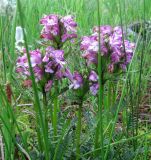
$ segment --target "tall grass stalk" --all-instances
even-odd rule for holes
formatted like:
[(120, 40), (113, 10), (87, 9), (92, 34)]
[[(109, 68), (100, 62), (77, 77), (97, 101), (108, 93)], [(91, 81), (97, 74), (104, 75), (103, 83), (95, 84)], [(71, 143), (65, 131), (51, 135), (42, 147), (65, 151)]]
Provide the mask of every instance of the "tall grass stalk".
[[(42, 94), (43, 94), (43, 112), (44, 112), (44, 122), (45, 122), (46, 133), (47, 135), (46, 136), (48, 138), (49, 136), (48, 136), (49, 129), (48, 128), (50, 128), (48, 127), (48, 100), (47, 100), (47, 93), (45, 92), (45, 87), (44, 86), (42, 87)], [(49, 142), (48, 143), (49, 143)], [(49, 145), (49, 144), (48, 145)]]
[(12, 61), (11, 62), (9, 68), (9, 80), (10, 84), (12, 81), (13, 67), (16, 60), (15, 49), (15, 40), (16, 26), (17, 18), (17, 14), (16, 9), (12, 20), (11, 34), (11, 38), (9, 39), (11, 39), (10, 52), (10, 57)]
[[(103, 130), (103, 100), (104, 88), (103, 69), (103, 61), (101, 55), (101, 48), (100, 43), (101, 45), (100, 41), (101, 43), (100, 26), (99, 29), (99, 45), (98, 62), (98, 70), (99, 82), (99, 86), (98, 103), (98, 123), (96, 128), (95, 143), (95, 149), (99, 147), (100, 143), (102, 148), (101, 152), (101, 156), (102, 160), (104, 159), (104, 153), (103, 148), (104, 144), (102, 143), (104, 143)], [(97, 4), (98, 6), (97, 10), (98, 16), (98, 26), (102, 25), (101, 24), (100, 7), (100, 2), (101, 1), (97, 0)], [(95, 154), (98, 155), (98, 153)]]
[(53, 115), (53, 123), (54, 135), (54, 139), (56, 139), (57, 135), (57, 129), (58, 115), (57, 116), (58, 112), (58, 108), (59, 104), (58, 97), (58, 82), (55, 82), (55, 95), (53, 100), (54, 104)]
[[(134, 57), (133, 57), (128, 69), (127, 72), (125, 80), (125, 84), (124, 82), (123, 87), (121, 94), (121, 96), (119, 102), (117, 106), (117, 108), (114, 119), (113, 118), (113, 123), (110, 133), (109, 139), (109, 143), (105, 153), (105, 159), (107, 159), (109, 150), (110, 148), (111, 141), (114, 131), (116, 123), (118, 118), (118, 114), (123, 100), (127, 84), (127, 82), (130, 72), (131, 67)], [(120, 12), (121, 26), (123, 25), (122, 21), (121, 6), (121, 1), (119, 0), (120, 8)], [(136, 47), (137, 46), (138, 40), (136, 43)], [(124, 41), (124, 38), (122, 35), (123, 39)], [(134, 52), (135, 54), (135, 51)]]
[[(40, 138), (39, 141), (39, 145), (42, 150), (43, 153), (44, 151), (45, 159), (48, 160), (49, 160), (50, 155), (49, 150), (47, 132), (44, 120), (43, 112), (42, 111), (39, 98), (38, 93), (37, 86), (35, 80), (35, 78), (31, 63), (30, 56), (29, 52), (27, 39), (26, 36), (25, 31), (23, 30), (25, 45), (26, 50), (27, 54), (28, 61), (30, 73), (31, 73), (32, 85), (34, 91), (34, 95), (35, 103), (34, 101), (35, 105), (34, 103), (36, 114), (36, 116), (37, 120), (36, 118), (37, 125), (38, 129), (37, 127), (38, 132), (36, 133), (39, 135), (36, 135)], [(20, 21), (22, 28), (26, 27), (24, 25), (24, 17), (22, 12), (20, 0), (17, 0), (17, 3), (19, 15)], [(42, 135), (41, 133), (42, 131)]]
[(77, 116), (78, 119), (76, 133), (76, 160), (79, 160), (80, 158), (80, 141), (81, 135), (82, 121), (82, 111), (83, 99), (82, 99), (79, 105), (78, 112), (78, 118)]
[[(143, 29), (143, 42), (141, 53), (140, 60), (139, 77), (138, 91), (137, 102), (137, 112), (136, 110), (137, 114), (137, 118), (136, 129), (136, 136), (138, 133), (138, 126), (139, 128), (138, 123), (139, 111), (139, 107), (141, 98), (141, 94), (142, 80), (143, 65), (144, 59), (144, 52), (145, 44), (146, 40), (144, 38), (146, 37), (145, 34), (145, 29)], [(143, 0), (143, 22), (144, 22), (142, 27), (145, 28), (145, 22), (146, 16), (145, 9), (146, 3), (145, 5), (145, 0)]]
[[(128, 81), (129, 87), (130, 92), (129, 90), (130, 94), (130, 101), (131, 109), (130, 118), (128, 122), (127, 123), (127, 128), (129, 128), (129, 124), (131, 128), (132, 126), (132, 136), (134, 137), (136, 135), (135, 128), (135, 111), (133, 99), (134, 99), (132, 91), (132, 86), (131, 81), (129, 76), (129, 81), (128, 79), (129, 83)], [(135, 152), (136, 149), (136, 143), (137, 142), (133, 141), (133, 146)]]
[(3, 81), (5, 85), (6, 83), (6, 68), (5, 55), (5, 48), (4, 43), (5, 41), (4, 36), (5, 38), (4, 32), (5, 34), (4, 27), (5, 29), (4, 25), (5, 27), (4, 21), (5, 23), (4, 18), (5, 17), (1, 17), (1, 46), (2, 56), (3, 70), (3, 75), (4, 73), (3, 77), (4, 75), (3, 79), (4, 77)]

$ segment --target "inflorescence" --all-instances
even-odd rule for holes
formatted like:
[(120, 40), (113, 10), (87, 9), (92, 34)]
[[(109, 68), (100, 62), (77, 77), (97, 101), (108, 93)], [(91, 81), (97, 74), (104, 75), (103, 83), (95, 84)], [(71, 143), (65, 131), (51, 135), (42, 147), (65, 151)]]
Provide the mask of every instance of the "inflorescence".
[[(62, 17), (58, 15), (53, 14), (49, 15), (45, 15), (40, 21), (40, 24), (43, 26), (40, 37), (45, 41), (51, 43), (44, 49), (37, 49), (29, 52), (33, 71), (37, 82), (44, 86), (46, 92), (50, 91), (53, 85), (54, 81), (60, 81), (64, 78), (68, 78), (70, 82), (69, 88), (76, 90), (83, 87), (85, 84), (84, 76), (77, 71), (72, 74), (67, 66), (67, 63), (64, 56), (64, 52), (65, 52), (62, 48), (64, 44), (68, 41), (73, 41), (73, 39), (77, 38), (77, 24), (74, 20), (74, 17), (69, 15)], [(98, 74), (97, 70), (98, 66), (98, 55), (99, 53), (104, 60), (103, 68), (105, 73), (112, 74), (122, 71), (125, 71), (128, 64), (130, 63), (133, 56), (135, 45), (129, 41), (124, 39), (123, 36), (122, 28), (118, 26), (113, 28), (110, 26), (102, 26), (100, 27), (94, 27), (92, 35), (82, 37), (80, 48), (82, 53), (82, 57), (86, 60), (87, 66), (89, 69), (87, 76), (87, 82), (88, 80), (90, 90), (93, 95), (97, 94), (99, 88), (98, 79)], [(17, 59), (17, 63), (16, 72), (21, 74), (24, 78), (30, 80), (30, 75), (28, 61), (27, 56), (25, 48), (23, 51), (23, 55)]]

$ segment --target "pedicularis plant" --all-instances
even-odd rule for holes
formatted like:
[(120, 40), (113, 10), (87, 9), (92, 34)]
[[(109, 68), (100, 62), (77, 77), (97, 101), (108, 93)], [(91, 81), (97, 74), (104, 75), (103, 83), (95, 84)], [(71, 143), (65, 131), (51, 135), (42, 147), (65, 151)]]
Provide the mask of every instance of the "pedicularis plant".
[[(130, 62), (133, 56), (134, 44), (123, 38), (123, 32), (121, 27), (102, 26), (93, 28), (92, 35), (82, 37), (80, 47), (81, 53), (81, 57), (86, 60), (86, 68), (82, 74), (78, 70), (71, 74), (70, 67), (65, 58), (65, 54), (64, 45), (67, 42), (74, 43), (74, 39), (77, 38), (77, 24), (74, 20), (74, 17), (69, 15), (64, 17), (54, 14), (46, 15), (40, 20), (40, 24), (43, 26), (40, 37), (43, 39), (44, 43), (40, 48), (30, 51), (30, 58), (34, 75), (40, 91), (43, 95), (44, 103), (44, 108), (45, 118), (47, 126), (47, 133), (49, 128), (48, 123), (47, 114), (48, 104), (47, 106), (48, 99), (51, 99), (53, 103), (53, 107), (51, 120), (54, 131), (54, 136), (57, 136), (57, 109), (59, 104), (58, 101), (58, 96), (60, 91), (59, 87), (63, 82), (65, 78), (69, 80), (68, 89), (73, 89), (78, 98), (79, 105), (78, 114), (78, 120), (76, 130), (76, 155), (78, 160), (80, 157), (80, 142), (81, 128), (82, 106), (85, 95), (90, 91), (95, 97), (98, 93), (99, 86), (98, 79), (98, 54), (100, 54), (102, 58), (103, 62), (101, 72), (102, 70), (102, 80), (101, 84), (104, 85), (106, 81), (116, 74), (116, 76), (122, 72), (126, 71), (126, 67)], [(31, 74), (29, 70), (29, 66), (26, 51), (26, 49), (23, 49), (22, 56), (18, 57), (16, 65), (16, 72), (20, 74), (22, 78), (28, 82), (28, 86), (32, 84), (31, 78)]]

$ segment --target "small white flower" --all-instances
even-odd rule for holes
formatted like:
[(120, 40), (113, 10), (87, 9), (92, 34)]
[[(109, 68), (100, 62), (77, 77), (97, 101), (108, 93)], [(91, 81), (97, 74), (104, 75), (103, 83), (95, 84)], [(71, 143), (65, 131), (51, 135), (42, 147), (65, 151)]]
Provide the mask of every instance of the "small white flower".
[(15, 36), (16, 42), (24, 42), (23, 29), (21, 26), (17, 26), (16, 28), (16, 32)]
[(23, 28), (21, 26), (17, 26), (16, 28), (15, 41), (16, 39), (15, 45), (16, 49), (21, 52), (23, 48), (24, 44), (24, 39), (23, 32)]

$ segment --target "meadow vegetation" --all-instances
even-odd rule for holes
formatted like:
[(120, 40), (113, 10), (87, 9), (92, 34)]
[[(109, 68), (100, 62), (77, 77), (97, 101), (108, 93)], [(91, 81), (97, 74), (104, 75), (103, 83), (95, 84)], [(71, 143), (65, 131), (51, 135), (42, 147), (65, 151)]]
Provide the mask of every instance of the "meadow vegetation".
[(151, 67), (150, 63), (151, 59), (151, 24), (150, 20), (151, 16), (151, 0), (145, 0), (49, 0), (24, 0), (10, 1), (9, 6), (6, 0), (0, 0), (0, 111), (0, 159), (5, 160), (75, 160), (151, 160)]

